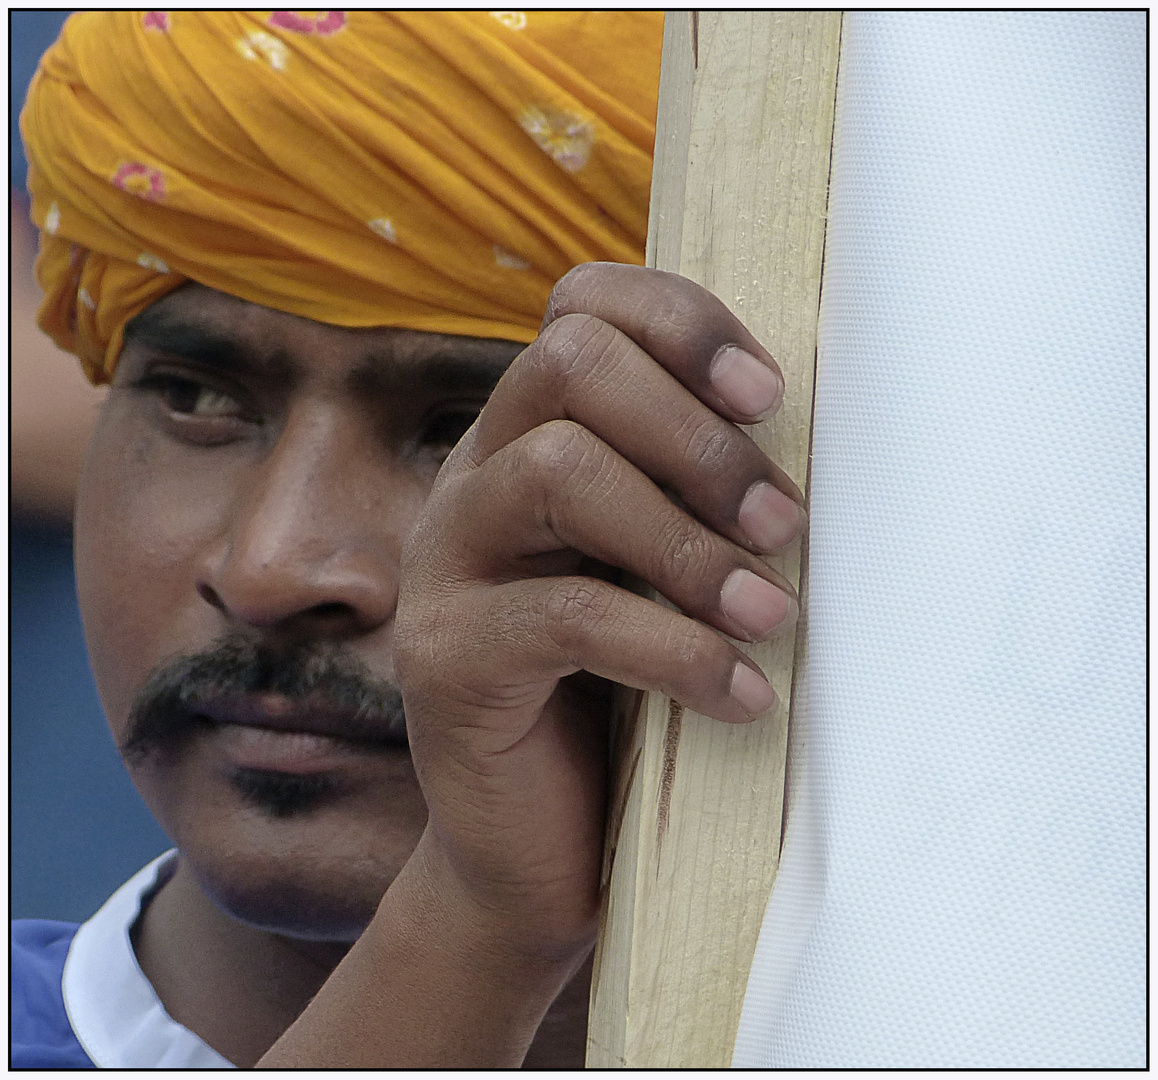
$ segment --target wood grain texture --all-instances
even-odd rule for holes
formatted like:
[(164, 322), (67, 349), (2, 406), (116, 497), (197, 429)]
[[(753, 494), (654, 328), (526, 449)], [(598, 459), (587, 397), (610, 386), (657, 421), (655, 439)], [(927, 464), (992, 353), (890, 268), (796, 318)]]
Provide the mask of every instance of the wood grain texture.
[[(604, 865), (604, 911), (593, 976), (588, 1067), (728, 1067), (750, 966), (779, 855), (786, 745), (796, 644), (805, 640), (806, 584), (800, 571), (806, 555), (798, 545), (769, 562), (801, 588), (802, 616), (795, 633), (747, 649), (767, 673), (783, 704), (750, 726), (721, 725), (657, 694), (622, 693), (613, 748), (615, 777)], [(749, 430), (758, 443), (807, 494), (816, 344), (841, 17), (837, 12), (669, 12), (666, 22), (648, 252), (649, 264), (688, 275), (721, 297), (776, 357), (786, 378), (785, 405), (774, 419)]]

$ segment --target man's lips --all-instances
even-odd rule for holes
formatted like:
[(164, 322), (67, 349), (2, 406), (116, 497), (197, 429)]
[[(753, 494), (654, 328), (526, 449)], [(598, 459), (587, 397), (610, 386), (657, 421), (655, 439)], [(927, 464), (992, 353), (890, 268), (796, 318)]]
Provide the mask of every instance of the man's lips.
[(237, 764), (252, 768), (291, 772), (314, 772), (339, 765), (352, 757), (407, 748), (403, 717), (371, 715), (320, 700), (294, 701), (278, 694), (253, 694), (218, 698), (198, 703), (195, 712), (220, 732), (227, 755)]

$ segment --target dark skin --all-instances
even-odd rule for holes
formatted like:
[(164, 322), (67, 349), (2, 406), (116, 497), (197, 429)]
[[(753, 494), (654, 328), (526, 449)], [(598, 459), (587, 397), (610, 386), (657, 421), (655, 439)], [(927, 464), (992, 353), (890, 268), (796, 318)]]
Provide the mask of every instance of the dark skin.
[[(403, 695), (410, 749), (353, 727), (355, 718), (316, 694), (296, 701), (270, 692), (218, 696), (170, 751), (129, 760), (135, 783), (182, 853), (178, 871), (145, 912), (135, 939), (142, 966), (171, 1014), (240, 1066), (581, 1066), (606, 791), (606, 686), (593, 676), (665, 692), (722, 722), (747, 723), (772, 703), (771, 688), (729, 638), (751, 641), (780, 632), (796, 614), (791, 589), (758, 558), (795, 540), (803, 524), (799, 493), (738, 427), (777, 407), (783, 389), (773, 360), (719, 301), (684, 279), (639, 268), (596, 264), (573, 271), (556, 289), (533, 346), (388, 329), (350, 330), (319, 324), (191, 285), (157, 302), (130, 332), (86, 463), (77, 514), (77, 573), (93, 667), (114, 735), (124, 740), (134, 701), (158, 664), (205, 652), (228, 635), (263, 647), (327, 649)], [(609, 567), (645, 578), (681, 609), (676, 613), (616, 587)]]

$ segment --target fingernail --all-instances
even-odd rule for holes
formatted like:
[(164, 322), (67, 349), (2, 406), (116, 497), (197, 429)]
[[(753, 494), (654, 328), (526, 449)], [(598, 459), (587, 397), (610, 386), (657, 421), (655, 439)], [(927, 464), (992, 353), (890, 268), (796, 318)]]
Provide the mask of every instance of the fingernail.
[(783, 399), (784, 385), (779, 374), (736, 345), (727, 345), (720, 349), (711, 362), (709, 376), (712, 385), (723, 400), (740, 414), (758, 419), (777, 408)]
[(768, 481), (758, 481), (749, 488), (740, 505), (738, 513), (738, 523), (745, 534), (756, 547), (765, 552), (775, 551), (792, 542), (802, 530), (806, 519), (805, 513), (799, 505)]
[(721, 591), (721, 609), (731, 619), (747, 632), (752, 641), (766, 638), (794, 612), (795, 602), (785, 593), (757, 575), (745, 569), (736, 569), (727, 577)]
[(730, 691), (732, 697), (749, 715), (756, 717), (774, 706), (777, 700), (774, 690), (763, 677), (741, 662), (737, 662), (734, 669)]

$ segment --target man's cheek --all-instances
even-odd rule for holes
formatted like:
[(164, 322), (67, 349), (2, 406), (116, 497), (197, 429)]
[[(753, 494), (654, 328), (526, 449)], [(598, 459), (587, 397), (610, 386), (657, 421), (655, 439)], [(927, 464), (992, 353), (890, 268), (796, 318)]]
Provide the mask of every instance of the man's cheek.
[(213, 506), (183, 491), (178, 477), (166, 477), (143, 462), (134, 445), (112, 452), (97, 444), (89, 460), (81, 490), (76, 523), (76, 556), (78, 592), (92, 666), (102, 702), (114, 732), (119, 737), (136, 692), (154, 666), (173, 655), (201, 647), (215, 635), (214, 612), (196, 593), (197, 555), (212, 537)]

